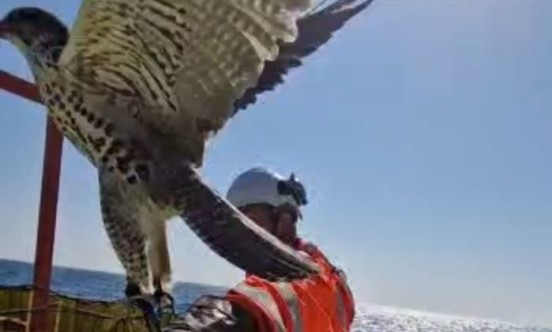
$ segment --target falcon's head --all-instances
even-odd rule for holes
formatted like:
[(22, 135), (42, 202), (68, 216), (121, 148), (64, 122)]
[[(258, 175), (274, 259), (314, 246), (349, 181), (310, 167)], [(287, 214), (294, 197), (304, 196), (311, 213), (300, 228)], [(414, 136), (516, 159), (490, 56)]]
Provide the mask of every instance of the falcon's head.
[(69, 36), (68, 29), (58, 18), (42, 9), (34, 7), (24, 7), (11, 10), (0, 22), (0, 38), (8, 40), (18, 47), (30, 61), (36, 64), (47, 60), (55, 62), (66, 44)]

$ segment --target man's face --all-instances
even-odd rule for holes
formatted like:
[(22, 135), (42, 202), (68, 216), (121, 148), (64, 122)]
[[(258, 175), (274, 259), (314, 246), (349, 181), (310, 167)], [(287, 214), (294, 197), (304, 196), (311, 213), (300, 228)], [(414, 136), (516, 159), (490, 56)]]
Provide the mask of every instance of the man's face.
[(296, 225), (298, 218), (293, 208), (289, 207), (285, 207), (275, 208), (266, 204), (254, 204), (239, 209), (258, 225), (275, 236), (288, 245), (293, 245), (297, 240), (297, 232)]

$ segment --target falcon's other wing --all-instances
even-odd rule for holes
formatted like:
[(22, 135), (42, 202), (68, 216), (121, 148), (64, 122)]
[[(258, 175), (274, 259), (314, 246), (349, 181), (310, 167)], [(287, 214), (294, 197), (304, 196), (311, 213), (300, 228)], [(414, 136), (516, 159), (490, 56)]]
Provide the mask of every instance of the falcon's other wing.
[(317, 10), (313, 13), (304, 16), (298, 22), (298, 37), (293, 43), (281, 43), (280, 48), (280, 52), (277, 58), (266, 63), (258, 82), (255, 86), (247, 89), (244, 95), (235, 102), (235, 113), (255, 103), (258, 95), (264, 92), (272, 90), (278, 85), (284, 82), (284, 77), (292, 69), (302, 65), (302, 59), (313, 53), (330, 40), (334, 33), (343, 27), (346, 22), (369, 6), (374, 0), (336, 0), (336, 1), (322, 9)]

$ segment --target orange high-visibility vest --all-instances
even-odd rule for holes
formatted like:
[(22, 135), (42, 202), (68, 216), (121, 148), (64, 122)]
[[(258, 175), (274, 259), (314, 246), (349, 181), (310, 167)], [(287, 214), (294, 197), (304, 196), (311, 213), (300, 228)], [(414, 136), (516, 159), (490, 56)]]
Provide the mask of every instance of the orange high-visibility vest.
[(298, 248), (308, 253), (311, 257), (321, 268), (321, 273), (308, 279), (295, 281), (290, 283), (280, 282), (271, 282), (255, 276), (249, 276), (241, 283), (228, 292), (227, 299), (245, 309), (254, 317), (259, 332), (349, 332), (354, 316), (354, 299), (343, 276), (333, 267), (322, 253), (313, 246), (301, 243)]

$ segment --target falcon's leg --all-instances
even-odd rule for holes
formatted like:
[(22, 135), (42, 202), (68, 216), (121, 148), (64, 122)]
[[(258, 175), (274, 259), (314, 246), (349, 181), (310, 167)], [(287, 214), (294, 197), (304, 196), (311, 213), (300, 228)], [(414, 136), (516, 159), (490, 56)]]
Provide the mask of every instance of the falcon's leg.
[(116, 254), (126, 273), (127, 279), (127, 285), (125, 293), (128, 297), (138, 297), (144, 295), (151, 295), (151, 276), (148, 262), (147, 243), (147, 239), (138, 222), (138, 215), (139, 211), (133, 206), (137, 204), (126, 194), (125, 189), (126, 184), (118, 179), (116, 176), (100, 169), (99, 174), (101, 207), (105, 229)]
[(174, 312), (174, 300), (171, 294), (171, 269), (170, 258), (167, 244), (166, 233), (166, 224), (163, 219), (152, 215), (144, 226), (147, 230), (147, 234), (149, 234), (149, 243), (148, 250), (153, 280), (153, 286), (155, 291), (154, 295), (158, 303), (163, 311)]

